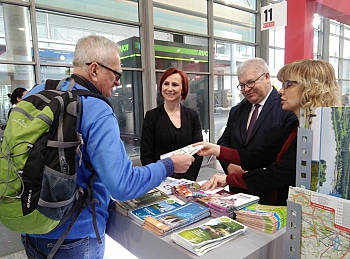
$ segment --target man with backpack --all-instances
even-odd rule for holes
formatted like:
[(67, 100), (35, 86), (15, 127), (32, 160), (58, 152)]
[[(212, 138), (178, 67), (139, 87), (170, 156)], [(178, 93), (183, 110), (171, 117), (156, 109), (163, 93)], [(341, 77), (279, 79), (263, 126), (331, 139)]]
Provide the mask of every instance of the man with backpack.
[[(180, 173), (185, 173), (195, 159), (190, 155), (174, 155), (170, 157), (142, 167), (133, 167), (130, 159), (127, 155), (119, 131), (117, 118), (106, 101), (88, 95), (79, 97), (81, 102), (81, 116), (78, 131), (82, 136), (80, 165), (77, 169), (77, 185), (86, 188), (93, 172), (97, 173), (92, 183), (94, 208), (87, 207), (81, 213), (74, 223), (71, 219), (46, 234), (22, 234), (22, 241), (29, 258), (47, 258), (52, 248), (65, 231), (69, 224), (73, 224), (67, 235), (54, 256), (54, 258), (103, 258), (104, 250), (104, 238), (106, 223), (108, 219), (108, 208), (110, 197), (120, 200), (126, 200), (138, 197), (160, 184), (166, 177), (171, 175), (175, 172)], [(101, 36), (92, 35), (81, 39), (77, 42), (73, 61), (74, 73), (71, 77), (75, 82), (72, 92), (79, 89), (88, 90), (108, 98), (111, 94), (113, 87), (120, 85), (121, 65), (118, 44)], [(24, 100), (32, 95), (44, 90), (46, 84), (42, 84), (35, 87), (25, 96)], [(61, 90), (67, 90), (69, 82), (62, 84)], [(92, 220), (93, 216), (93, 210), (96, 210), (96, 220)], [(95, 233), (97, 228), (99, 234)]]

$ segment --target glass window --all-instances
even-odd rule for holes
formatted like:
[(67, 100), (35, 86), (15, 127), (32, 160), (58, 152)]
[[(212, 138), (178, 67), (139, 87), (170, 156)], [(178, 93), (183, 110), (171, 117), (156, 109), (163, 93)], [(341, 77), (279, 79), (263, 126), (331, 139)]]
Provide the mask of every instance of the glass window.
[(339, 69), (338, 71), (339, 63), (339, 58), (335, 58), (331, 57), (329, 59), (329, 63), (334, 67), (336, 78), (339, 78)]
[(337, 22), (333, 20), (331, 20), (330, 27), (330, 33), (339, 35), (340, 33), (340, 23)]
[(280, 28), (269, 30), (269, 45), (272, 46), (282, 48), (286, 47), (285, 46), (285, 28), (283, 27), (281, 28)]
[(343, 79), (350, 79), (350, 60), (344, 59), (343, 62), (342, 71), (343, 69), (342, 78)]
[(214, 0), (214, 2), (218, 2), (224, 4), (230, 4), (237, 5), (248, 8), (255, 10), (256, 10), (256, 0), (216, 0), (216, 1)]
[(345, 25), (344, 28), (345, 26), (344, 31), (344, 37), (349, 38), (350, 40), (350, 27)]
[(31, 30), (29, 9), (25, 7), (8, 4), (2, 3), (4, 4), (0, 4), (0, 60), (27, 61), (33, 61), (32, 40), (32, 35)]
[(330, 37), (329, 50), (330, 48), (329, 52), (329, 55), (335, 57), (339, 57), (339, 36), (331, 35)]
[(191, 72), (208, 72), (208, 55), (209, 57), (208, 48), (208, 39), (204, 38), (190, 36), (170, 33), (155, 32), (155, 42), (154, 40), (155, 49), (156, 69), (161, 69), (165, 70), (170, 67), (177, 67), (184, 71)]
[(121, 1), (109, 0), (89, 1), (73, 0), (62, 0), (58, 1), (54, 0), (35, 0), (35, 3), (52, 7), (56, 7), (60, 9), (64, 8), (65, 9), (73, 11), (79, 10), (79, 13), (93, 14), (111, 18), (120, 19), (137, 22), (139, 21), (138, 13), (138, 0), (125, 0)]
[(34, 68), (33, 66), (25, 65), (14, 65), (0, 64), (0, 100), (1, 104), (0, 115), (0, 123), (4, 123), (7, 119), (7, 115), (9, 110), (12, 106), (8, 97), (7, 94), (12, 92), (15, 88), (22, 87), (29, 90), (35, 85), (35, 81)]
[(126, 150), (129, 156), (139, 155), (140, 153), (139, 147), (140, 143), (139, 142), (141, 135), (141, 128), (143, 120), (143, 113), (142, 76), (141, 72), (135, 71), (124, 71), (121, 79), (121, 83), (118, 87), (114, 87), (111, 97), (109, 99), (113, 107), (115, 113), (118, 119), (121, 136), (126, 148)]
[(237, 104), (243, 99), (243, 96), (236, 86), (238, 85), (238, 80), (237, 76), (233, 76), (215, 75), (214, 78), (214, 111), (215, 139), (215, 143), (218, 139), (218, 135), (221, 129), (226, 125), (230, 109)]
[(269, 51), (269, 62), (268, 60), (270, 74), (273, 76), (277, 76), (278, 71), (284, 66), (284, 49), (280, 49), (270, 48)]
[[(105, 37), (117, 42), (121, 45), (121, 53), (122, 65), (126, 67), (141, 67), (140, 57), (139, 30), (137, 27), (126, 26), (120, 24), (106, 23), (84, 19), (49, 13), (37, 12), (37, 17), (38, 37), (40, 62), (49, 62), (71, 64), (73, 59), (75, 44), (79, 38), (93, 34), (97, 34)], [(135, 42), (135, 36), (137, 38), (138, 46)]]
[(343, 58), (350, 59), (350, 47), (349, 49), (350, 44), (350, 40), (344, 39), (344, 43), (343, 54)]
[(219, 37), (243, 41), (251, 42), (255, 42), (255, 31), (256, 15), (252, 13), (245, 12), (231, 7), (218, 4), (214, 4), (214, 36)]
[(198, 0), (194, 1), (180, 0), (175, 1), (171, 0), (153, 0), (153, 6), (154, 26), (158, 26), (166, 28), (191, 32), (203, 34), (208, 34), (207, 29), (208, 28), (207, 21), (207, 0)]
[(236, 73), (236, 68), (240, 63), (249, 58), (255, 57), (255, 47), (238, 44), (219, 41), (215, 41), (215, 52), (214, 61), (215, 63), (214, 68), (214, 72), (220, 74), (232, 74)]

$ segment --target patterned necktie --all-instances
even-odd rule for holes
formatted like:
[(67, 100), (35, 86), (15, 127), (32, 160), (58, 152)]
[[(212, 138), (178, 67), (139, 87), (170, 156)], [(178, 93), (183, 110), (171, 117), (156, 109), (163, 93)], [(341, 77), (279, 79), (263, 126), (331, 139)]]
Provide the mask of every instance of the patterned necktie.
[(257, 119), (258, 112), (260, 105), (261, 104), (257, 104), (256, 103), (255, 108), (252, 114), (249, 126), (247, 131), (246, 138), (246, 142), (248, 141), (251, 134), (253, 128)]

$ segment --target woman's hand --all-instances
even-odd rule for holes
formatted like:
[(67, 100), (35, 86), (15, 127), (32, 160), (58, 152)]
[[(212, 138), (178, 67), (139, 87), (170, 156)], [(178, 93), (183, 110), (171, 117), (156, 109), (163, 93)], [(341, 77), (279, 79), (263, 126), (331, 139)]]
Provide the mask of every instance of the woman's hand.
[(227, 176), (223, 174), (215, 174), (211, 179), (206, 182), (201, 186), (201, 190), (213, 190), (217, 187), (223, 187), (227, 186), (226, 178)]
[(191, 145), (194, 146), (202, 145), (204, 146), (201, 150), (196, 153), (200, 156), (202, 156), (213, 155), (218, 157), (220, 154), (220, 146), (212, 143), (206, 142), (198, 142), (194, 144)]

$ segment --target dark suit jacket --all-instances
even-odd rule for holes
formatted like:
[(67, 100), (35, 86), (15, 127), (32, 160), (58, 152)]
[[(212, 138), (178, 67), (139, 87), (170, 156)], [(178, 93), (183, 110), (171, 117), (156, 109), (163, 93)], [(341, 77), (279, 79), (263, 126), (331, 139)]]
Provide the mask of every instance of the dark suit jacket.
[[(181, 105), (181, 126), (180, 130), (176, 130), (164, 108), (164, 103), (159, 106), (147, 112), (143, 123), (141, 141), (141, 161), (142, 165), (146, 165), (150, 163), (155, 162), (160, 159), (160, 155), (170, 152), (196, 142), (203, 141), (201, 125), (198, 112), (194, 110)], [(203, 159), (204, 158), (194, 154), (195, 160), (185, 174), (175, 174), (174, 177), (179, 178), (185, 178), (191, 180), (196, 180)]]
[[(273, 139), (279, 141), (274, 141), (275, 145), (273, 151), (273, 155), (276, 157), (286, 139), (289, 135), (292, 128), (290, 125), (295, 125), (297, 118), (293, 112), (282, 110), (281, 100), (280, 96), (275, 88), (273, 88), (261, 111), (252, 131), (250, 138), (247, 143), (245, 142), (248, 117), (252, 106), (252, 104), (246, 100), (235, 106), (231, 109), (225, 131), (217, 143), (221, 145), (237, 149), (244, 149), (249, 150), (262, 148), (266, 140), (268, 142)], [(220, 162), (226, 174), (227, 174), (227, 166), (230, 164), (225, 162)], [(243, 192), (243, 189), (233, 188), (229, 188), (233, 192)]]

